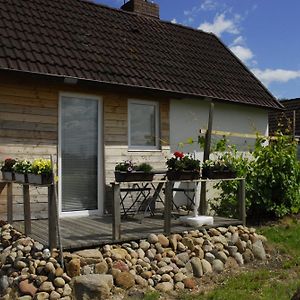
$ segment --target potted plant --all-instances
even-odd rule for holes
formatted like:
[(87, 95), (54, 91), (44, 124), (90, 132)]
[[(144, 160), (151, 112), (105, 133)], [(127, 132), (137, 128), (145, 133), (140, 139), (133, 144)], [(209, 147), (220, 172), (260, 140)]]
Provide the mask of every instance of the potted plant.
[(13, 171), (13, 167), (16, 162), (16, 160), (11, 158), (6, 158), (1, 168), (2, 176), (3, 180), (10, 181), (16, 180), (15, 179), (14, 173)]
[(172, 158), (168, 159), (166, 163), (168, 169), (167, 174), (168, 181), (169, 180), (175, 181), (178, 180), (192, 180), (199, 179), (200, 177), (200, 161), (194, 158), (190, 155), (185, 155), (181, 152), (175, 152)]
[(153, 179), (154, 174), (152, 171), (153, 169), (151, 165), (147, 163), (142, 163), (138, 165), (134, 165), (131, 160), (128, 160), (121, 163), (118, 163), (115, 168), (115, 179), (117, 182), (148, 181), (152, 181)]
[(232, 178), (236, 177), (236, 173), (231, 163), (228, 161), (224, 159), (218, 158), (220, 159), (212, 160), (207, 160), (203, 163), (202, 170), (202, 176), (203, 178), (216, 179), (221, 179)]
[(20, 183), (26, 183), (28, 182), (28, 178), (27, 175), (30, 170), (31, 166), (31, 164), (29, 161), (25, 160), (20, 160), (15, 163), (13, 167), (13, 170), (15, 174), (15, 180)]
[(34, 184), (41, 184), (39, 185), (51, 184), (53, 179), (51, 161), (46, 159), (38, 159), (34, 160), (29, 171), (28, 176), (28, 182)]

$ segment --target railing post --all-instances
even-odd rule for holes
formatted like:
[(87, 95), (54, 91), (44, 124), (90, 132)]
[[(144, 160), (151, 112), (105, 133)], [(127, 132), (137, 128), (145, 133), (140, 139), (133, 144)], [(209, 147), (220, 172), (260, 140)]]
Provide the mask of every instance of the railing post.
[(31, 234), (31, 213), (30, 202), (29, 185), (25, 184), (24, 186), (23, 184), (23, 199), (24, 211), (25, 235), (27, 235)]
[(242, 223), (245, 227), (246, 223), (246, 212), (245, 187), (245, 179), (241, 179), (239, 180), (238, 197), (238, 201), (239, 217), (242, 222)]
[(7, 222), (10, 224), (14, 223), (13, 222), (13, 198), (12, 183), (7, 183)]
[(121, 238), (121, 220), (120, 201), (120, 184), (118, 183), (114, 183), (112, 184), (113, 190), (113, 217), (112, 232), (112, 236), (114, 241), (119, 241)]
[(53, 184), (51, 184), (48, 188), (48, 231), (49, 243), (49, 247), (50, 251), (55, 248), (57, 247), (57, 225), (56, 227), (57, 222), (56, 218), (58, 217), (56, 213), (55, 193), (55, 188)]
[(173, 199), (173, 183), (172, 181), (168, 181), (166, 182), (165, 191), (165, 198), (164, 217), (164, 232), (166, 235), (170, 235), (171, 231), (171, 218)]

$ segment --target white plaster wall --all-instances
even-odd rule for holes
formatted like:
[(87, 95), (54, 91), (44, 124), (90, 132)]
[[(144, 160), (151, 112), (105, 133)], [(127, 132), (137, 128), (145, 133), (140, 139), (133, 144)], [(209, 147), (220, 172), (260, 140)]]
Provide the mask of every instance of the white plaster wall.
[[(182, 148), (177, 145), (188, 140), (187, 139), (192, 138), (197, 141), (199, 133), (199, 129), (206, 129), (207, 127), (210, 104), (208, 101), (195, 99), (184, 99), (182, 100), (171, 100), (170, 107), (170, 145), (172, 153), (177, 150), (187, 153), (194, 153), (197, 158), (203, 160), (203, 152), (197, 143), (190, 145), (186, 145)], [(213, 126), (213, 130), (219, 130), (240, 133), (256, 134), (257, 132), (264, 135), (268, 134), (268, 114), (267, 110), (249, 106), (227, 103), (215, 103)], [(228, 142), (237, 145), (239, 151), (248, 151), (255, 141), (255, 139), (235, 138), (230, 137)], [(174, 193), (174, 200), (177, 205), (185, 205), (187, 200), (181, 193)], [(208, 198), (212, 198), (216, 195), (216, 191), (212, 191), (212, 185), (209, 189)], [(213, 143), (223, 137), (212, 136)], [(180, 184), (180, 187), (184, 187), (184, 184)], [(177, 182), (176, 187), (179, 186)]]
[[(171, 100), (170, 107), (170, 141), (171, 151), (180, 150), (184, 152), (200, 152), (199, 148), (197, 144), (185, 146), (184, 148), (179, 148), (178, 144), (185, 141), (191, 137), (196, 140), (199, 134), (199, 129), (206, 129), (207, 127), (209, 110), (210, 105), (208, 101), (195, 99), (191, 100), (186, 99), (182, 100)], [(253, 134), (257, 133), (264, 134), (268, 134), (268, 114), (267, 110), (261, 109), (254, 107), (243, 105), (224, 103), (215, 103), (213, 126), (213, 130), (218, 130), (242, 133), (249, 133)], [(249, 145), (253, 144), (254, 140), (252, 139), (234, 138), (230, 138), (230, 142), (231, 142), (239, 146), (240, 150), (247, 151)], [(213, 141), (222, 138), (220, 137), (213, 137)]]

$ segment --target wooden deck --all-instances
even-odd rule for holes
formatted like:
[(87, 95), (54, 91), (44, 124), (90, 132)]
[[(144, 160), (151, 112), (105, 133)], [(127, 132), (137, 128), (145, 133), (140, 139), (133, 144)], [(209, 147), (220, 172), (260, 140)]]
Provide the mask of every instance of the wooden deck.
[[(78, 249), (94, 247), (115, 242), (119, 242), (131, 240), (136, 240), (146, 238), (151, 233), (163, 233), (164, 221), (161, 216), (143, 218), (142, 223), (137, 220), (122, 220), (121, 227), (121, 240), (117, 241), (112, 240), (112, 217), (104, 217), (90, 216), (88, 217), (64, 218), (60, 220), (60, 224), (62, 240), (62, 245), (64, 250)], [(48, 219), (42, 220), (32, 220), (32, 233), (29, 235), (34, 239), (48, 246)], [(242, 224), (242, 221), (231, 219), (218, 217), (214, 217), (214, 223), (213, 227), (235, 225)], [(180, 233), (187, 230), (191, 230), (194, 228), (182, 226), (177, 219), (172, 219), (171, 233)], [(24, 221), (13, 222), (14, 227), (24, 233)]]

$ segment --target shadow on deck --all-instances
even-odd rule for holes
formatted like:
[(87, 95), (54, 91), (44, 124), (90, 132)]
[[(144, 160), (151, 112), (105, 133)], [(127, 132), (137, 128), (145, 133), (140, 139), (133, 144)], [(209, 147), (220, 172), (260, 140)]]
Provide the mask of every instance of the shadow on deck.
[[(88, 217), (64, 218), (60, 220), (62, 244), (64, 250), (70, 250), (94, 247), (115, 242), (119, 242), (142, 239), (147, 237), (151, 233), (163, 233), (164, 227), (164, 220), (162, 216), (148, 217), (144, 218), (141, 223), (137, 219), (127, 220), (122, 220), (121, 227), (121, 240), (113, 241), (112, 236), (112, 217), (104, 217), (90, 216)], [(31, 237), (45, 245), (48, 245), (48, 219), (44, 219), (42, 220), (32, 220), (32, 230)], [(216, 227), (242, 224), (242, 222), (238, 220), (219, 217), (214, 217), (214, 226), (203, 226), (206, 227)], [(196, 228), (184, 226), (180, 224), (178, 220), (172, 218), (171, 227), (171, 233), (180, 233), (187, 230), (191, 230)], [(24, 233), (24, 222), (20, 221), (17, 221), (12, 224), (20, 231)]]

